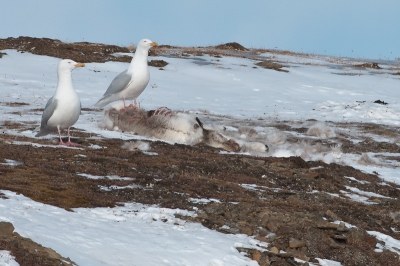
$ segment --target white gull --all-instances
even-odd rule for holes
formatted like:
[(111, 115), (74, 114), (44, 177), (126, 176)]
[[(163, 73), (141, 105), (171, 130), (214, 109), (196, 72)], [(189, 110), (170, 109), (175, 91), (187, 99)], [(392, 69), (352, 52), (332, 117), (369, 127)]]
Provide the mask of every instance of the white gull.
[[(40, 129), (36, 136), (37, 137), (43, 136), (51, 133), (56, 130), (58, 130), (60, 141), (60, 145), (75, 146), (79, 144), (77, 144), (70, 141), (70, 127), (76, 123), (79, 117), (81, 110), (81, 104), (78, 96), (73, 86), (71, 74), (73, 69), (77, 67), (84, 67), (84, 63), (78, 63), (69, 59), (63, 59), (58, 65), (58, 82), (56, 91), (53, 97), (50, 98), (47, 103), (43, 112)], [(68, 130), (68, 142), (65, 143), (62, 141), (61, 132), (64, 128)]]
[(128, 69), (124, 71), (117, 75), (111, 83), (101, 99), (93, 106), (98, 107), (103, 107), (110, 103), (117, 101), (122, 99), (124, 103), (124, 107), (126, 108), (125, 99), (134, 100), (136, 105), (136, 100), (139, 95), (143, 92), (149, 82), (150, 76), (147, 59), (149, 49), (158, 45), (157, 43), (147, 39), (142, 39), (139, 43), (136, 50)]

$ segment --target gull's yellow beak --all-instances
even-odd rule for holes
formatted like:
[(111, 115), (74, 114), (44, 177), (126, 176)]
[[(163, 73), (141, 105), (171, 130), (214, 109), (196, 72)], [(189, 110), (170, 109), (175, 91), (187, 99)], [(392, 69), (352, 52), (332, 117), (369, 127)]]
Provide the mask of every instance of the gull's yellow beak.
[(83, 67), (86, 65), (83, 63), (78, 63), (74, 66), (77, 67)]
[(158, 43), (156, 42), (152, 42), (150, 45), (153, 47), (157, 47), (158, 45)]

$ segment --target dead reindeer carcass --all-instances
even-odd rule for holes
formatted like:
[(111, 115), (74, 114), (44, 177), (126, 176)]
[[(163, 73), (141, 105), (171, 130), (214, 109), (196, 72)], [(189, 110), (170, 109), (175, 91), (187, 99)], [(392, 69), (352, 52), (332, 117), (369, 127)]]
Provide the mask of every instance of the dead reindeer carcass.
[(231, 139), (229, 139), (225, 137), (216, 131), (214, 130), (204, 128), (203, 123), (196, 116), (196, 121), (198, 125), (201, 129), (203, 134), (202, 138), (202, 142), (207, 145), (217, 148), (221, 148), (225, 150), (231, 151), (238, 152), (241, 150), (241, 146), (235, 140)]
[(134, 108), (121, 109), (109, 108), (104, 111), (102, 122), (100, 124), (101, 127), (111, 130), (117, 130), (143, 136), (165, 140), (186, 143), (192, 145), (194, 145), (201, 142), (202, 135), (202, 131), (200, 127), (196, 122), (192, 123), (185, 114), (176, 114), (166, 108), (160, 108), (154, 111), (145, 111), (144, 109)]
[[(111, 107), (105, 110), (103, 116), (100, 127), (110, 130), (117, 130), (147, 137), (155, 138), (168, 141), (174, 141), (191, 145), (202, 143), (216, 148), (220, 148), (228, 151), (239, 152), (243, 149), (248, 149), (249, 146), (234, 139), (230, 139), (212, 129), (204, 128), (203, 124), (198, 118), (194, 118), (187, 114), (173, 111), (165, 107), (158, 108), (157, 110), (146, 111), (143, 109), (136, 108), (116, 109)], [(262, 144), (263, 152), (267, 151), (266, 146)]]

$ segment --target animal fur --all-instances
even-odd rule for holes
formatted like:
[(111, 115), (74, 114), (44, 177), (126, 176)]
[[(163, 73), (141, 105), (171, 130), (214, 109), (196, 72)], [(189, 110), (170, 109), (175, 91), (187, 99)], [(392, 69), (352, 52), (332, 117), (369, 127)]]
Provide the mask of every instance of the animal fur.
[(362, 153), (362, 155), (361, 155), (359, 160), (358, 161), (359, 164), (364, 165), (378, 165), (375, 161), (375, 160), (370, 157), (367, 153)]
[(132, 151), (138, 151), (136, 150), (145, 151), (149, 151), (150, 149), (150, 145), (148, 142), (140, 141), (128, 141), (130, 142), (125, 142), (121, 147), (121, 148), (126, 149)]
[(202, 130), (198, 124), (194, 121), (190, 121), (186, 115), (181, 113), (177, 114), (171, 114), (170, 116), (160, 115), (154, 115), (154, 111), (150, 111), (148, 112), (142, 109), (135, 108), (123, 109), (118, 110), (114, 108), (109, 108), (104, 111), (103, 119), (99, 126), (109, 130), (118, 130), (143, 136), (171, 141), (175, 141), (185, 143), (192, 145), (198, 144), (202, 139)]
[(202, 141), (206, 144), (213, 147), (218, 148), (222, 148), (229, 151), (239, 152), (241, 148), (239, 144), (235, 141), (233, 139), (229, 139), (225, 137), (217, 132), (213, 130), (204, 128), (204, 126), (202, 122), (196, 116), (196, 121), (201, 128), (203, 133), (203, 137)]
[(268, 133), (266, 137), (269, 144), (276, 145), (283, 145), (286, 141), (286, 136), (281, 132), (277, 130), (272, 130), (272, 131)]
[(215, 130), (206, 128), (200, 120), (187, 114), (172, 111), (165, 107), (150, 111), (145, 111), (144, 109), (134, 108), (118, 109), (114, 107), (110, 107), (104, 111), (103, 118), (99, 125), (102, 128), (110, 130), (117, 130), (148, 137), (194, 145), (201, 143), (217, 148), (220, 148), (229, 151), (237, 152), (244, 151), (267, 152), (267, 147), (261, 143), (251, 143), (239, 142), (232, 138), (227, 138)]
[(311, 136), (315, 136), (321, 138), (331, 138), (336, 136), (336, 135), (333, 129), (322, 123), (316, 123), (308, 129), (307, 134)]
[(238, 132), (242, 138), (246, 138), (255, 136), (256, 134), (257, 136), (257, 133), (255, 129), (248, 127), (240, 127), (238, 130)]

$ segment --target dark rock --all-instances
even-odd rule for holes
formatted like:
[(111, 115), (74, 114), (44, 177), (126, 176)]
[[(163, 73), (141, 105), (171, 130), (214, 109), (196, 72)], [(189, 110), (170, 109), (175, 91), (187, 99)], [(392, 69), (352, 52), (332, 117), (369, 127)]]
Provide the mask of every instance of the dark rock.
[(366, 63), (354, 65), (354, 67), (361, 68), (368, 68), (377, 69), (381, 69), (381, 68), (378, 64), (378, 63), (373, 62), (371, 63)]
[(258, 235), (262, 237), (265, 237), (268, 233), (269, 232), (265, 229), (263, 228), (259, 230)]
[(0, 222), (0, 238), (8, 238), (12, 236), (14, 229), (14, 227), (11, 223), (7, 222)]
[(162, 60), (150, 60), (152, 61), (148, 62), (148, 65), (153, 67), (157, 67), (161, 68), (166, 66), (169, 64), (166, 61)]
[(256, 65), (266, 69), (270, 69), (283, 72), (289, 72), (288, 70), (282, 69), (283, 65), (273, 62), (269, 60), (267, 61), (262, 61), (255, 64)]
[(385, 102), (380, 100), (377, 100), (373, 102), (379, 104), (383, 105), (387, 105), (388, 103)]

